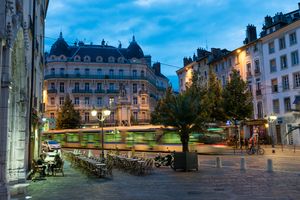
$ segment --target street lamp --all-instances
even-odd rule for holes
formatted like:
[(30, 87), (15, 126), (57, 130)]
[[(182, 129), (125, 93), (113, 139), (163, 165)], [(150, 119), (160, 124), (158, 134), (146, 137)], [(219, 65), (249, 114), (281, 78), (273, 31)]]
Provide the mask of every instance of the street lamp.
[(104, 158), (104, 129), (103, 131), (104, 124), (104, 120), (110, 115), (111, 111), (107, 109), (102, 109), (101, 111), (101, 115), (100, 119), (97, 115), (98, 113), (96, 109), (94, 107), (92, 111), (91, 110), (91, 114), (93, 117), (97, 117), (97, 118), (99, 122), (99, 124), (101, 124), (102, 131), (101, 140), (101, 145), (102, 149), (101, 153), (101, 157)]
[(272, 127), (272, 123), (276, 121), (277, 120), (277, 116), (273, 114), (271, 114), (267, 119), (270, 124), (269, 129), (271, 133), (272, 141), (272, 153), (275, 153), (274, 137), (274, 133), (272, 129), (273, 125)]

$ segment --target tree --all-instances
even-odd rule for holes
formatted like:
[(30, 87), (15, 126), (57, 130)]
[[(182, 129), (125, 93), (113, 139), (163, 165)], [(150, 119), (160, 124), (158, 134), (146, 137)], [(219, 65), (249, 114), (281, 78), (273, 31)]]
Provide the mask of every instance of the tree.
[(205, 88), (205, 95), (202, 95), (204, 103), (202, 104), (206, 105), (206, 109), (208, 110), (208, 117), (207, 121), (214, 122), (220, 121), (224, 121), (225, 115), (223, 105), (223, 103), (222, 88), (220, 83), (216, 76), (216, 74), (212, 72), (209, 73), (209, 78), (207, 88)]
[(152, 123), (157, 124), (162, 124), (166, 126), (172, 126), (176, 128), (181, 139), (182, 147), (183, 152), (189, 152), (188, 146), (189, 138), (190, 133), (201, 125), (197, 123), (202, 121), (200, 118), (202, 117), (201, 112), (201, 102), (199, 98), (199, 92), (194, 92), (196, 91), (195, 87), (190, 87), (184, 92), (178, 95), (174, 95), (170, 86), (166, 92), (164, 98), (160, 99), (154, 111), (151, 116)]
[(226, 86), (223, 91), (224, 105), (224, 109), (227, 116), (227, 117), (231, 118), (235, 118), (237, 120), (244, 120), (245, 118), (249, 118), (252, 116), (253, 110), (252, 100), (252, 96), (249, 90), (246, 82), (242, 80), (237, 70), (232, 70), (231, 78), (230, 80), (226, 85)]
[(81, 117), (79, 111), (75, 110), (72, 102), (68, 95), (67, 96), (64, 103), (61, 107), (59, 113), (58, 111), (58, 116), (56, 120), (56, 129), (70, 129), (79, 128), (81, 124)]

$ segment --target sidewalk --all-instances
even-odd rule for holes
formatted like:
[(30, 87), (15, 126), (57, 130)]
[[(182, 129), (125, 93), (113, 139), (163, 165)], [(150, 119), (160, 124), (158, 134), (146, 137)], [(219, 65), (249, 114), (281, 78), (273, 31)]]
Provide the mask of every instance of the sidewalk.
[(285, 200), (296, 200), (300, 199), (300, 173), (286, 173), (278, 172), (270, 173), (259, 170), (248, 170), (245, 172), (235, 169), (223, 168), (219, 169), (212, 167), (200, 166), (199, 171), (185, 172), (175, 172), (168, 168), (163, 168), (155, 169), (153, 174), (145, 176), (135, 176), (116, 170), (113, 171), (114, 179), (101, 179), (83, 174), (80, 170), (71, 168), (66, 161), (65, 172), (65, 177), (47, 177), (47, 180), (34, 182), (30, 182), (26, 196), (22, 196), (11, 198), (14, 200), (24, 200), (25, 198), (35, 200), (48, 200), (52, 199), (63, 200), (94, 200), (98, 199), (105, 200), (154, 200), (158, 199), (171, 200), (175, 199), (184, 200), (195, 200), (203, 199), (207, 200), (214, 199), (247, 200), (251, 199), (260, 200), (272, 199)]

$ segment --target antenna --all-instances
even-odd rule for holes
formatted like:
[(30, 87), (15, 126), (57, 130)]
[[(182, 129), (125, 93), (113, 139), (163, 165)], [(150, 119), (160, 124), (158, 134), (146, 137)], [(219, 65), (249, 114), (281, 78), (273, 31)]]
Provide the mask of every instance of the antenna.
[(208, 47), (207, 38), (206, 41), (206, 49), (208, 52)]

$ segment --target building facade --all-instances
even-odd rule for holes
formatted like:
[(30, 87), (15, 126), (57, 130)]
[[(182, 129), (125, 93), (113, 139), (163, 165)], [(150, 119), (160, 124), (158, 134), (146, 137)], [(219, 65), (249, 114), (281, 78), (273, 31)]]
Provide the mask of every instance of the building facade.
[(136, 124), (148, 124), (150, 121), (150, 113), (154, 110), (157, 100), (162, 97), (168, 85), (168, 79), (160, 72), (160, 63), (155, 63), (151, 67), (151, 56), (145, 55), (133, 36), (132, 40), (127, 48), (122, 48), (121, 44), (117, 47), (110, 46), (103, 40), (100, 45), (86, 44), (79, 42), (72, 45), (68, 45), (60, 32), (58, 40), (53, 44), (49, 54), (47, 54), (47, 61), (45, 71), (44, 92), (45, 116), (52, 121), (56, 118), (58, 109), (63, 104), (67, 94), (69, 95), (76, 109), (80, 111), (82, 122), (84, 126), (93, 126), (98, 123), (90, 114), (93, 108), (100, 110), (108, 107), (111, 111), (109, 118), (105, 120), (105, 125), (111, 125), (128, 126)]
[(35, 116), (41, 115), (41, 110), (37, 102), (43, 98), (40, 91), (42, 85), (43, 61), (42, 62), (44, 31), (44, 21), (46, 14), (48, 4), (48, 0), (40, 1), (33, 0), (29, 1), (0, 0), (0, 79), (1, 77), (0, 86), (0, 173), (0, 199), (10, 199), (10, 192), (22, 191), (19, 184), (25, 182), (27, 174), (30, 169), (30, 161), (37, 151), (38, 145), (33, 144), (38, 139), (33, 136), (34, 128), (31, 126), (33, 109)]
[[(244, 128), (245, 137), (249, 137), (253, 132), (253, 128), (258, 128), (260, 132), (264, 134), (267, 132), (274, 139), (275, 143), (292, 144), (300, 144), (300, 134), (299, 129), (287, 135), (288, 127), (293, 126), (298, 126), (300, 119), (300, 70), (299, 66), (300, 8), (300, 2), (297, 10), (285, 14), (277, 13), (274, 17), (266, 16), (263, 28), (259, 38), (257, 38), (256, 29), (253, 25), (248, 25), (246, 31), (246, 37), (244, 41), (244, 45), (232, 51), (225, 54), (217, 53), (215, 49), (211, 51), (208, 60), (209, 69), (215, 73), (223, 87), (230, 78), (230, 74), (232, 69), (238, 70), (242, 78), (247, 82), (253, 97), (253, 105), (254, 113), (251, 121), (249, 119)], [(180, 87), (180, 91), (184, 91), (185, 87), (181, 85), (181, 80), (187, 82), (191, 80), (194, 63), (188, 63), (181, 69), (177, 71)], [(267, 130), (265, 126), (268, 122), (268, 117), (275, 114), (278, 119), (274, 122), (270, 123)]]

